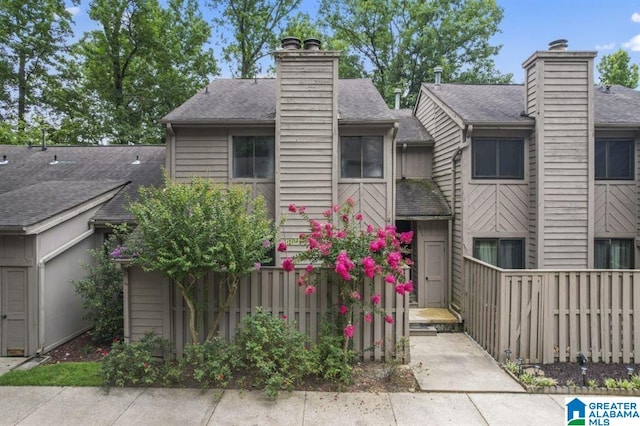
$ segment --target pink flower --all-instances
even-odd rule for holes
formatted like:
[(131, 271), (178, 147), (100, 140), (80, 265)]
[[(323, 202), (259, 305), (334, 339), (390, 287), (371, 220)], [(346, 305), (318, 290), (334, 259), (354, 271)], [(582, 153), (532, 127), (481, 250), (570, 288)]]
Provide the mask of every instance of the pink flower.
[(331, 243), (326, 243), (328, 244), (321, 244), (319, 247), (320, 250), (322, 254), (326, 256), (329, 255), (331, 247), (332, 247)]
[(295, 204), (291, 203), (293, 204), (289, 204), (288, 208), (289, 212), (295, 213), (297, 212), (297, 208), (296, 208)]
[(375, 274), (376, 268), (375, 262), (370, 256), (366, 256), (368, 257), (363, 258), (361, 262), (362, 265), (366, 276), (369, 278), (373, 278)]
[(305, 288), (305, 293), (306, 295), (310, 295), (314, 293), (315, 293), (316, 289), (315, 286), (310, 285)]
[(407, 281), (404, 285), (405, 292), (409, 293), (413, 292), (414, 288), (413, 282), (411, 281)]
[(385, 248), (386, 246), (386, 242), (383, 238), (379, 238), (376, 240), (371, 242), (369, 248), (372, 252), (378, 252)]
[(400, 240), (403, 242), (401, 243), (407, 244), (411, 243), (413, 236), (413, 231), (407, 231), (409, 232), (404, 232), (400, 234)]
[(371, 300), (374, 305), (379, 305), (381, 300), (381, 298), (380, 294), (376, 294), (371, 297)]
[(297, 280), (297, 282), (298, 286), (302, 286), (307, 284), (306, 276), (300, 276)]
[(348, 310), (347, 306), (343, 305), (341, 305), (339, 309), (340, 314), (342, 315), (346, 315), (348, 311)]
[(285, 258), (282, 263), (282, 268), (287, 272), (289, 272), (293, 271), (294, 267), (294, 264), (292, 259), (290, 258)]
[(392, 316), (390, 315), (385, 315), (384, 319), (386, 323), (393, 324), (394, 322), (394, 320)]
[(336, 238), (342, 239), (346, 237), (346, 235), (345, 231), (341, 231), (343, 230), (336, 232)]
[(308, 240), (309, 248), (312, 250), (318, 247), (318, 241), (314, 238), (310, 237)]
[(306, 211), (306, 207), (305, 206), (302, 206), (298, 207), (298, 211), (301, 215), (302, 214)]
[(332, 207), (333, 212), (338, 212), (339, 210), (339, 205), (335, 204)]
[(343, 214), (341, 217), (342, 221), (346, 223), (347, 222), (349, 222), (349, 216), (347, 214)]
[(373, 315), (370, 313), (366, 313), (364, 317), (364, 318), (367, 323), (371, 323), (373, 318)]
[(265, 239), (262, 243), (262, 246), (265, 248), (269, 248), (271, 245), (270, 241), (266, 240)]
[(361, 296), (359, 292), (355, 291), (353, 291), (350, 293), (350, 297), (354, 300), (361, 300)]
[(355, 331), (355, 327), (351, 324), (348, 324), (344, 329), (344, 333), (345, 337), (349, 339), (354, 337), (353, 336)]
[(285, 320), (289, 317), (287, 315), (283, 315), (282, 318), (284, 320)]
[(366, 231), (368, 234), (372, 233), (374, 229), (373, 225), (369, 224), (368, 223)]
[(326, 210), (323, 214), (323, 216), (328, 218), (330, 217), (332, 213), (331, 210)]
[(404, 284), (397, 284), (395, 288), (396, 293), (401, 294), (399, 295), (404, 295), (405, 293), (405, 289)]
[(393, 269), (397, 269), (401, 260), (402, 260), (402, 255), (401, 253), (397, 251), (393, 251), (388, 254), (387, 259), (387, 264)]
[(260, 262), (256, 262), (254, 263), (254, 267), (256, 270), (260, 270), (261, 268), (261, 264)]
[(358, 221), (362, 221), (363, 219), (363, 215), (361, 213), (357, 213), (355, 216), (355, 219)]
[(281, 252), (285, 252), (287, 250), (287, 246), (286, 242), (282, 241), (278, 243), (277, 251)]
[(394, 275), (392, 274), (388, 274), (384, 277), (384, 281), (387, 283), (395, 283), (396, 281), (396, 279)]
[(350, 197), (346, 200), (346, 204), (352, 207), (355, 206), (355, 201)]
[(313, 265), (309, 264), (305, 267), (305, 269), (307, 273), (311, 273), (312, 272), (314, 268)]
[(347, 281), (351, 279), (351, 277), (344, 263), (337, 263), (335, 267), (335, 271), (343, 280)]

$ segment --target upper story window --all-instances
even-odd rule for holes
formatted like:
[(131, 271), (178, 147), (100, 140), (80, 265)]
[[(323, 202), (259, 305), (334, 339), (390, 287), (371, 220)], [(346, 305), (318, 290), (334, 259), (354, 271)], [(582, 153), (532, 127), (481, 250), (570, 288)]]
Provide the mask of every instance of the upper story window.
[(631, 139), (596, 139), (595, 144), (595, 179), (634, 179), (634, 141)]
[(594, 267), (597, 269), (630, 269), (634, 268), (634, 239), (595, 239), (595, 258)]
[(473, 138), (473, 178), (484, 179), (524, 179), (524, 139), (519, 139)]
[(475, 238), (473, 241), (473, 254), (475, 258), (482, 261), (499, 267), (505, 269), (524, 269), (524, 244), (525, 240), (520, 238)]
[(343, 136), (341, 139), (341, 178), (383, 178), (383, 136)]
[(274, 178), (275, 150), (275, 144), (273, 136), (233, 136), (233, 178)]

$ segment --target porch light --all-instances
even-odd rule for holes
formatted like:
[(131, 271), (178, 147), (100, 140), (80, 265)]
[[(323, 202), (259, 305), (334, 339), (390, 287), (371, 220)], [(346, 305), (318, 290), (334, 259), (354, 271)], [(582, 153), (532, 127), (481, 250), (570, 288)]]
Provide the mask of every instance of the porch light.
[(512, 353), (510, 349), (506, 349), (504, 352), (505, 354), (505, 358), (506, 362), (509, 362), (510, 360), (511, 353)]
[(522, 357), (518, 357), (517, 360), (519, 375), (522, 375), (523, 371), (523, 359)]
[(629, 378), (631, 378), (632, 377), (634, 372), (634, 368), (632, 366), (628, 366), (627, 369), (627, 373)]
[(587, 367), (585, 366), (581, 366), (582, 381), (582, 385), (585, 386), (586, 386), (586, 379)]
[(540, 365), (534, 365), (535, 376), (537, 377), (539, 375)]

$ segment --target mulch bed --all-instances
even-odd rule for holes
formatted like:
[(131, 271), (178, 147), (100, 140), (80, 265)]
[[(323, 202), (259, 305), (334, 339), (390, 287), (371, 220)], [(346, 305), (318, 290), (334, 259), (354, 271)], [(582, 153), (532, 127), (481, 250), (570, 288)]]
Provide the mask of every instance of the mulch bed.
[[(604, 380), (612, 378), (617, 380), (628, 379), (628, 374), (627, 367), (633, 367), (633, 374), (640, 374), (640, 364), (616, 364), (594, 363), (586, 363), (587, 370), (585, 380), (597, 380), (597, 386), (603, 386)], [(541, 370), (546, 377), (550, 377), (557, 380), (558, 385), (566, 386), (571, 383), (578, 386), (583, 386), (583, 378), (580, 364), (576, 363), (555, 363), (541, 365)]]

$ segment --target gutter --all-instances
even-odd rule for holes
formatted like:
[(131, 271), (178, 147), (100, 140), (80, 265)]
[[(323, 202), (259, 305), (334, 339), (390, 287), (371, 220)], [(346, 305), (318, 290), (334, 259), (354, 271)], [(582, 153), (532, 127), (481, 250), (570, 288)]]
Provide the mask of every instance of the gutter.
[(52, 348), (48, 347), (44, 347), (45, 335), (45, 290), (45, 267), (46, 263), (94, 234), (94, 228), (90, 226), (90, 229), (64, 244), (41, 258), (38, 262), (38, 280), (39, 302), (39, 312), (38, 319), (39, 337), (37, 354), (41, 355)]

